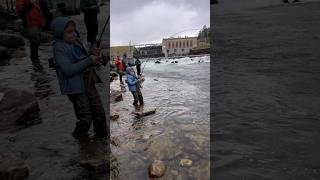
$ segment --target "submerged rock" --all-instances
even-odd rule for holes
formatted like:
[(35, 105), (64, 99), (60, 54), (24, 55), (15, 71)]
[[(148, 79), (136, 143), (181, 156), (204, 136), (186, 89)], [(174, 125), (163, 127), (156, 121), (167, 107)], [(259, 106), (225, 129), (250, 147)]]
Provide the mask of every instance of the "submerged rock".
[(22, 180), (29, 176), (29, 170), (28, 168), (23, 161), (17, 160), (19, 161), (4, 161), (0, 162), (0, 179), (3, 180)]
[(10, 48), (16, 48), (21, 46), (25, 46), (24, 39), (22, 36), (14, 34), (8, 33), (0, 33), (0, 46), (4, 46)]
[(190, 167), (192, 165), (192, 161), (189, 159), (181, 159), (180, 162), (180, 166), (185, 167)]
[(199, 179), (206, 179), (210, 178), (210, 161), (205, 161), (207, 162), (203, 162), (199, 165), (194, 167), (191, 167), (188, 171), (189, 176)]
[(108, 161), (105, 159), (98, 159), (100, 160), (94, 159), (90, 159), (86, 160), (82, 160), (79, 162), (80, 166), (90, 171), (93, 171), (98, 174), (105, 173), (107, 172), (108, 164), (107, 165)]
[(165, 174), (166, 168), (165, 163), (159, 160), (155, 160), (149, 167), (149, 177), (152, 178), (159, 178), (161, 177)]
[(151, 157), (154, 158), (165, 160), (170, 160), (174, 158), (175, 158), (181, 154), (182, 154), (182, 151), (179, 146), (171, 141), (168, 137), (162, 137), (164, 136), (153, 139), (151, 143), (150, 142), (150, 147), (148, 148), (148, 152), (150, 152)]
[(2, 130), (12, 128), (17, 126), (18, 125), (22, 125), (26, 126), (31, 125), (38, 124), (41, 122), (40, 113), (39, 115), (40, 109), (37, 100), (34, 95), (28, 92), (15, 89), (7, 88), (0, 88), (0, 93), (3, 93), (0, 105), (0, 130)]
[(115, 91), (111, 91), (110, 96), (110, 103), (116, 103), (122, 101), (123, 101), (122, 93), (123, 92), (119, 91), (113, 90)]

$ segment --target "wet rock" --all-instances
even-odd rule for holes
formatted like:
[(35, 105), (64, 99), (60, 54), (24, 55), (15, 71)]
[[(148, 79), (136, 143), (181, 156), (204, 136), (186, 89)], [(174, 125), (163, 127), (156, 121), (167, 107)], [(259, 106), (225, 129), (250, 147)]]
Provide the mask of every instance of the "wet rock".
[(110, 161), (110, 175), (111, 179), (117, 179), (117, 176), (118, 178), (120, 172), (119, 171), (119, 166), (120, 166), (118, 161), (116, 157), (115, 156), (111, 154)]
[(180, 162), (180, 166), (185, 167), (190, 167), (192, 165), (192, 161), (189, 159), (181, 159)]
[(100, 160), (94, 159), (90, 159), (86, 160), (82, 160), (79, 162), (80, 166), (90, 171), (93, 171), (98, 174), (105, 173), (107, 172), (108, 165), (107, 163), (108, 161), (104, 159), (98, 159)]
[(174, 158), (175, 158), (181, 154), (182, 154), (182, 152), (179, 146), (171, 141), (168, 137), (165, 137), (161, 136), (163, 137), (158, 137), (152, 140), (152, 141), (148, 150), (148, 152), (150, 152), (151, 157), (154, 158), (165, 160), (170, 160)]
[(6, 60), (10, 58), (10, 54), (7, 48), (2, 46), (0, 46), (0, 60)]
[(154, 81), (160, 81), (158, 79), (154, 79)]
[(115, 146), (118, 147), (120, 146), (120, 141), (117, 137), (113, 137), (112, 136), (111, 141), (110, 143)]
[(19, 35), (7, 33), (0, 33), (0, 46), (4, 46), (10, 48), (16, 48), (22, 46), (24, 46), (25, 45), (23, 37)]
[(122, 92), (120, 91), (114, 90), (116, 91), (111, 91), (110, 96), (110, 102), (112, 103), (116, 103), (122, 101), (123, 101)]
[(149, 167), (149, 177), (152, 178), (159, 178), (161, 177), (165, 174), (166, 168), (165, 163), (159, 160), (155, 160)]
[(158, 60), (154, 62), (158, 64), (160, 63), (162, 63)]
[(21, 180), (26, 178), (29, 174), (29, 170), (27, 166), (26, 166), (24, 162), (19, 160), (20, 161), (4, 161), (0, 162), (0, 179), (3, 180)]
[(137, 115), (135, 116), (139, 118), (153, 114), (156, 112), (156, 109), (150, 109), (152, 110), (148, 110), (141, 112), (136, 112), (133, 114)]
[(116, 72), (112, 71), (110, 71), (110, 76), (115, 77), (119, 76), (118, 75)]
[(178, 61), (175, 61), (175, 63), (178, 63)]
[(110, 118), (110, 119), (115, 121), (116, 120), (119, 118), (119, 114), (116, 112), (112, 112)]
[(20, 90), (8, 88), (0, 88), (0, 91), (3, 95), (3, 97), (0, 104), (0, 130), (2, 130), (16, 127), (18, 125), (22, 125), (26, 126), (31, 125), (38, 124), (42, 121), (41, 120), (39, 112), (40, 111), (39, 106), (37, 100), (34, 95), (28, 92)]

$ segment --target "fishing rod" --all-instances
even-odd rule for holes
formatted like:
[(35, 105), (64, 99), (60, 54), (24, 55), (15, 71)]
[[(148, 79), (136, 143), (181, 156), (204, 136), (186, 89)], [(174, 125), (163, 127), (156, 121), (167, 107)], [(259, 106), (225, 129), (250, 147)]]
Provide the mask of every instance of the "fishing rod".
[(107, 23), (105, 23), (99, 38), (97, 44), (97, 48), (101, 47), (100, 46), (102, 37), (105, 31), (107, 25), (110, 19), (110, 16), (108, 16), (108, 18), (106, 22)]
[(141, 75), (143, 72), (143, 71), (150, 59), (148, 59), (145, 63), (141, 71)]
[[(107, 23), (105, 23), (99, 38), (97, 42), (97, 46), (95, 47), (99, 48), (101, 44), (102, 37), (105, 31), (107, 25), (110, 19), (110, 16), (108, 16), (108, 18), (106, 22)], [(106, 66), (107, 62), (107, 60), (105, 56), (103, 54), (103, 58), (102, 65)], [(83, 60), (87, 58), (92, 55), (91, 53), (86, 56), (80, 59)]]

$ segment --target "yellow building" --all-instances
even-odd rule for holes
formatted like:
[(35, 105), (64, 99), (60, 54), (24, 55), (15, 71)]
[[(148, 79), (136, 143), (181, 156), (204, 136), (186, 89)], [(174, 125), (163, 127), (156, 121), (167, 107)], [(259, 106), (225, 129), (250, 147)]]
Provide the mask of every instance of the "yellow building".
[(190, 50), (191, 49), (197, 47), (197, 37), (179, 37), (177, 38), (164, 38), (162, 42), (162, 47), (163, 53), (167, 56), (178, 56), (185, 55), (189, 54)]
[(124, 52), (127, 56), (127, 58), (133, 58), (133, 54), (135, 47), (133, 46), (115, 46), (110, 48), (110, 55), (112, 59), (116, 58), (116, 56), (120, 56), (121, 60), (122, 58), (124, 54)]

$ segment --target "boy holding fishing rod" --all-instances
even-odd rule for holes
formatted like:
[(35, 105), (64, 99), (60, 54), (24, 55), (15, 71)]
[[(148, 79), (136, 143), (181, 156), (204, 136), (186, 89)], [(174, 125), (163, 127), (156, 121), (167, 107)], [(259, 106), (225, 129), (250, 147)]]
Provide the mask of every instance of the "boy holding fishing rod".
[(67, 95), (70, 101), (72, 102), (76, 116), (78, 120), (72, 136), (78, 139), (87, 135), (92, 122), (96, 137), (107, 137), (107, 126), (105, 114), (100, 97), (95, 86), (95, 83), (102, 83), (92, 66), (97, 65), (101, 62), (101, 52), (99, 48), (94, 48), (90, 51), (92, 55), (88, 54), (84, 47), (77, 36), (75, 22), (66, 17), (58, 17), (52, 22), (51, 26), (54, 34), (55, 41), (54, 46), (54, 55), (55, 67), (60, 87), (61, 93)]
[(134, 99), (133, 105), (135, 106), (139, 105), (138, 104), (139, 101), (140, 105), (144, 105), (143, 98), (141, 90), (141, 84), (143, 81), (143, 79), (139, 76), (138, 78), (133, 68), (129, 66), (126, 70), (127, 74), (127, 82), (129, 90), (132, 94)]

